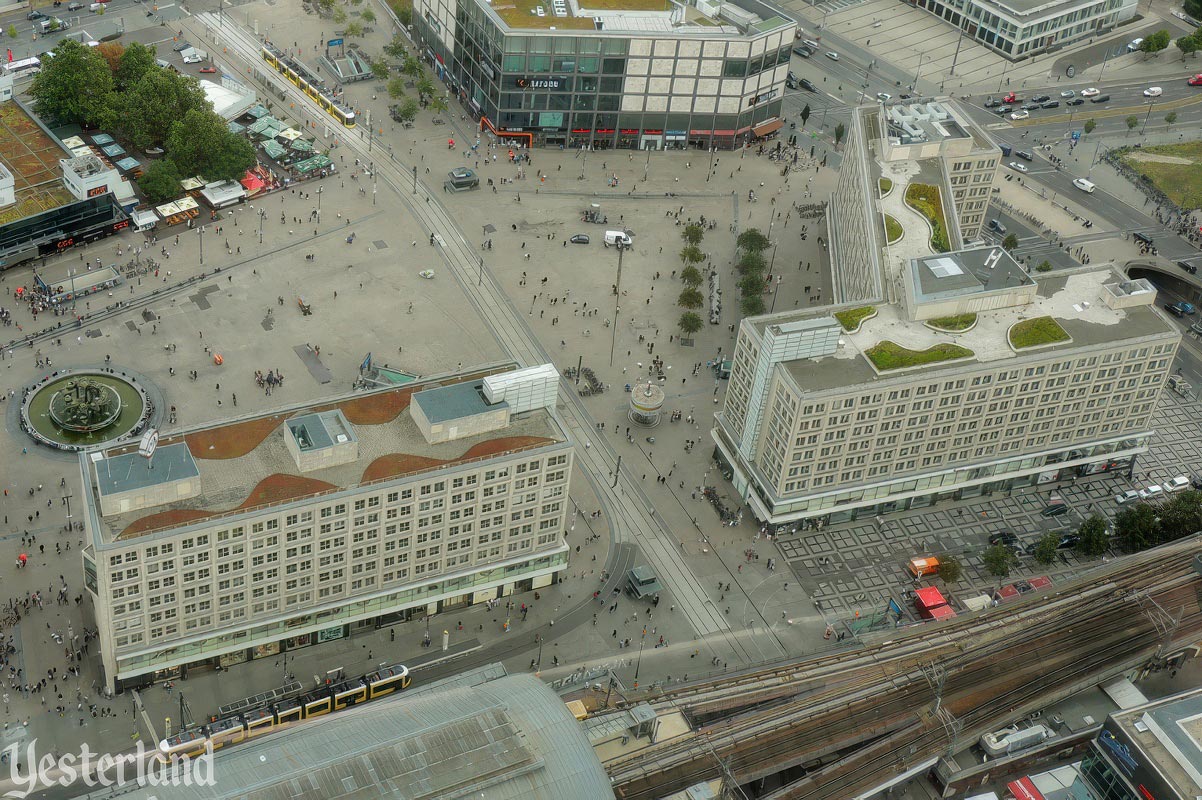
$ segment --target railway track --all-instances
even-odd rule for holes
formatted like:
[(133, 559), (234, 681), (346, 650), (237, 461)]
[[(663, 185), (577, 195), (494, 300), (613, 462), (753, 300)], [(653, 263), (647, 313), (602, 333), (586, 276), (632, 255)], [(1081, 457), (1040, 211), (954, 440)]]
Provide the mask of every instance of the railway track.
[(1052, 593), (1025, 599), (1007, 609), (958, 619), (901, 639), (877, 643), (857, 651), (799, 660), (677, 687), (659, 694), (628, 698), (628, 702), (650, 701), (661, 712), (678, 710), (694, 725), (691, 733), (610, 759), (606, 764), (619, 798), (654, 798), (723, 775), (744, 784), (789, 770), (790, 779), (759, 796), (775, 798), (839, 798), (856, 796), (912, 766), (944, 754), (1013, 719), (1163, 653), (1168, 646), (1202, 640), (1202, 586), (1190, 562), (1201, 546), (1198, 536), (1111, 563)]

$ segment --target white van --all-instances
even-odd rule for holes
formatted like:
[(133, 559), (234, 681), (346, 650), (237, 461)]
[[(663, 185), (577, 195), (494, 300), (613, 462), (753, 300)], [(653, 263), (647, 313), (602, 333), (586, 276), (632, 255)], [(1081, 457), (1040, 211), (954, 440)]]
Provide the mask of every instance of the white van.
[(802, 44), (814, 51), (818, 50), (820, 46), (816, 41), (811, 40), (803, 40)]
[(606, 247), (613, 245), (624, 247), (630, 247), (633, 241), (631, 237), (622, 231), (605, 231), (604, 243)]
[(1097, 187), (1092, 182), (1084, 178), (1077, 178), (1073, 180), (1073, 185), (1079, 189), (1088, 193), (1093, 193)]

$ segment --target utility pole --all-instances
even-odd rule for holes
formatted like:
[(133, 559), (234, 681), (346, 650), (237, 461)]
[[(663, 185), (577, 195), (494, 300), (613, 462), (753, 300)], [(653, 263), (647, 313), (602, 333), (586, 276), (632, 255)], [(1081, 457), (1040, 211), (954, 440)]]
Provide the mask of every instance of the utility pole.
[(1154, 106), (1155, 100), (1152, 100), (1149, 104), (1148, 111), (1146, 115), (1142, 126), (1141, 127), (1141, 136), (1144, 135), (1145, 130)]
[(202, 266), (204, 264), (203, 249), (203, 235), (205, 228), (204, 224), (197, 228), (200, 244), (200, 249), (199, 262)]
[(619, 479), (622, 456), (619, 453), (615, 466), (613, 476), (614, 474), (614, 481), (611, 488), (616, 488)]
[(416, 165), (412, 167), (413, 183), (413, 194), (416, 195), (417, 193), (417, 188), (418, 174), (417, 167)]
[(479, 269), (478, 286), (482, 286), (483, 275), (484, 261), (483, 257), (479, 257)]
[(260, 246), (263, 244), (263, 234), (264, 236), (263, 228), (264, 220), (266, 213), (264, 209), (260, 208), (259, 211), (259, 231), (258, 233)]
[(615, 309), (611, 333), (611, 350), (609, 362), (610, 366), (613, 366), (615, 346), (616, 346), (616, 330), (618, 326), (618, 319), (620, 311), (620, 285), (623, 253), (625, 246), (619, 243), (617, 246), (618, 252), (618, 261), (614, 288), (615, 298)]

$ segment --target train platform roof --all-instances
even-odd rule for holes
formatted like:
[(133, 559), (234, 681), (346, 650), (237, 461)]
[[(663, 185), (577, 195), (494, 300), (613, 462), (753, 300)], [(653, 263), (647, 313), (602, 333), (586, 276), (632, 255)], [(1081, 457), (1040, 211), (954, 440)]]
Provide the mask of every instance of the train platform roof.
[[(411, 691), (327, 716), (220, 751), (216, 757), (213, 786), (172, 786), (172, 800), (286, 798), (293, 800), (348, 800), (362, 797), (415, 800), (468, 796), (485, 800), (600, 800), (614, 797), (610, 781), (576, 718), (554, 691), (532, 675), (522, 673), (468, 686), (453, 683), (421, 692)], [(125, 800), (145, 800), (163, 796), (163, 787), (147, 787), (124, 794)]]

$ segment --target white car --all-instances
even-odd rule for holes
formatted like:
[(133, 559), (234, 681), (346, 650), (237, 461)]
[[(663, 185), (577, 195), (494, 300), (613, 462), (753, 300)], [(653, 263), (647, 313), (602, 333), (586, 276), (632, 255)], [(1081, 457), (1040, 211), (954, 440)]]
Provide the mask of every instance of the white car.
[(840, 57), (838, 53), (833, 51), (829, 51), (824, 54), (831, 60), (838, 61)]
[(1009, 168), (1017, 172), (1024, 174), (1030, 172), (1027, 166), (1023, 164), (1015, 162), (1009, 162)]
[(1164, 496), (1164, 489), (1159, 485), (1155, 485), (1155, 484), (1139, 491), (1140, 498), (1144, 500), (1149, 500)]
[(198, 55), (190, 55), (183, 58), (183, 63), (188, 64), (195, 64), (200, 63), (204, 60)]
[(1189, 478), (1183, 475), (1174, 478), (1162, 485), (1165, 492), (1172, 493), (1189, 489), (1191, 485)]
[(1100, 90), (1094, 87), (1091, 87), (1084, 90), (1080, 93), (1082, 97), (1093, 97), (1097, 96), (1101, 93)]
[(1127, 50), (1130, 52), (1138, 51), (1143, 41), (1143, 38), (1136, 38), (1130, 42), (1127, 46)]
[(1115, 502), (1120, 505), (1125, 505), (1136, 501), (1141, 498), (1139, 492), (1135, 490), (1129, 490), (1125, 492), (1114, 496)]
[(1093, 193), (1096, 189), (1096, 185), (1092, 182), (1084, 178), (1077, 178), (1073, 180), (1073, 185), (1077, 188), (1088, 193)]
[(1162, 87), (1150, 87), (1143, 91), (1143, 95), (1150, 98), (1162, 96), (1163, 92)]
[(1027, 119), (1030, 115), (1028, 111), (1023, 110), (1019, 110), (1010, 114), (1009, 117), (1012, 120), (1020, 120)]
[(884, 103), (890, 101), (892, 97), (892, 94), (881, 92), (876, 94), (877, 100)]
[(1071, 90), (1066, 90), (1061, 92), (1060, 96), (1063, 98), (1070, 99), (1076, 96), (1076, 91), (1069, 89)]

